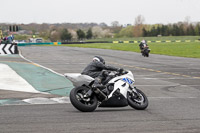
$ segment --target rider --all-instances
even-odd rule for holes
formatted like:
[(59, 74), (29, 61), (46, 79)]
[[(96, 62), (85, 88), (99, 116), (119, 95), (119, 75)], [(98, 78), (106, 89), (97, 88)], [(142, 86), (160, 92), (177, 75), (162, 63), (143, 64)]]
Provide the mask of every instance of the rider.
[(1, 43), (10, 44), (13, 42), (14, 38), (14, 37), (15, 36), (11, 35), (7, 37), (4, 37)]
[(14, 36), (12, 35), (8, 36), (7, 39), (8, 43), (12, 43), (14, 39)]
[(8, 42), (7, 37), (4, 37), (1, 42), (3, 44), (7, 44)]
[(94, 84), (91, 86), (94, 88), (98, 88), (102, 89), (106, 87), (102, 84), (103, 79), (104, 80), (105, 80), (109, 73), (108, 70), (115, 71), (122, 71), (124, 70), (120, 68), (116, 68), (112, 66), (105, 65), (105, 61), (102, 57), (98, 56), (95, 56), (90, 64), (83, 70), (81, 74), (88, 75), (94, 78), (95, 78)]
[(143, 39), (140, 43), (139, 45), (141, 52), (143, 51), (145, 47), (149, 47), (147, 44), (146, 40)]

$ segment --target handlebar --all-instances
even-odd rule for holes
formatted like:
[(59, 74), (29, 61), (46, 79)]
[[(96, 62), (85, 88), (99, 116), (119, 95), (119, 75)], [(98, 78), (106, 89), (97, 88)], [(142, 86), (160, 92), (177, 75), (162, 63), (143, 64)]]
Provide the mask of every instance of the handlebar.
[(123, 75), (128, 73), (128, 71), (124, 70), (122, 71), (120, 73), (120, 71), (115, 74), (118, 76)]

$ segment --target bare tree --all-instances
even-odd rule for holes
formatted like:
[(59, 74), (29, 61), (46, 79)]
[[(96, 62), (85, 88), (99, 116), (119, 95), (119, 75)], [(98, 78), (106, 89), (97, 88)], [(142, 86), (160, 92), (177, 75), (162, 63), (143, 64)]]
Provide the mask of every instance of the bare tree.
[(114, 27), (119, 27), (120, 25), (118, 21), (113, 21), (112, 23), (111, 21), (111, 26)]
[(50, 40), (53, 42), (61, 40), (60, 39), (60, 35), (58, 31), (54, 30), (50, 33)]
[(111, 24), (111, 28), (113, 33), (119, 33), (122, 28), (122, 24), (121, 26), (120, 23), (117, 21), (113, 21)]
[(78, 37), (76, 31), (72, 29), (69, 29), (69, 33), (70, 32), (72, 36), (72, 40), (76, 40)]
[(143, 24), (145, 20), (143, 16), (142, 15), (138, 15), (135, 19), (135, 21), (133, 29), (133, 36), (135, 37), (139, 37), (143, 35), (143, 29), (144, 25)]
[(144, 17), (142, 15), (138, 15), (135, 19), (135, 23), (133, 24), (138, 25), (143, 25), (145, 21)]
[(103, 29), (102, 28), (98, 26), (94, 26), (92, 29), (93, 36), (96, 38), (101, 38), (103, 36), (102, 31), (103, 33)]
[(184, 21), (183, 26), (184, 34), (187, 34), (187, 31), (190, 24), (190, 16), (186, 16)]
[(94, 26), (92, 29), (93, 37), (97, 38), (110, 37), (112, 36), (111, 31), (108, 29), (102, 29), (102, 28), (98, 26)]

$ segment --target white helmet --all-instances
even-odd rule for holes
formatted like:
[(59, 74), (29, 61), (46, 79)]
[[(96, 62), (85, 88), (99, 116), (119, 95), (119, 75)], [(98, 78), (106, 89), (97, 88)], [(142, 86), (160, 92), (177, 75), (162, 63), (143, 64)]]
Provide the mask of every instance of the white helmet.
[(146, 40), (143, 40), (140, 42), (145, 43), (146, 43)]
[(100, 62), (104, 64), (105, 64), (105, 61), (102, 57), (98, 56), (94, 56), (93, 61), (95, 61), (95, 60)]

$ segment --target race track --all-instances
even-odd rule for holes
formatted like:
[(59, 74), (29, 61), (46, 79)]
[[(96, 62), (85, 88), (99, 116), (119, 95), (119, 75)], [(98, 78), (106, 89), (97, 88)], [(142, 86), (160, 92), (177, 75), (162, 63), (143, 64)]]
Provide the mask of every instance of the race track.
[[(142, 57), (140, 53), (88, 48), (78, 48), (58, 46), (59, 47), (49, 47), (32, 46), (28, 47), (19, 47), (21, 53), (25, 58), (52, 70), (60, 74), (69, 73), (80, 73), (85, 66), (91, 61), (94, 55), (100, 55), (106, 60), (106, 64), (130, 70), (133, 72), (136, 81), (135, 85), (143, 91), (149, 97), (149, 105), (147, 109), (143, 111), (134, 110), (130, 107), (120, 108), (98, 108), (95, 112), (89, 113), (83, 113), (76, 110), (70, 103), (56, 104), (21, 105), (16, 105), (0, 106), (0, 132), (17, 133), (27, 132), (48, 133), (94, 133), (133, 133), (137, 132), (142, 133), (196, 133), (200, 132), (200, 79), (200, 59), (167, 56), (150, 54), (149, 58)], [(3, 94), (9, 98), (11, 91), (4, 91)], [(22, 97), (20, 93), (16, 93), (12, 98), (18, 97)], [(28, 97), (33, 95), (23, 93)], [(41, 93), (40, 97), (44, 95)]]

